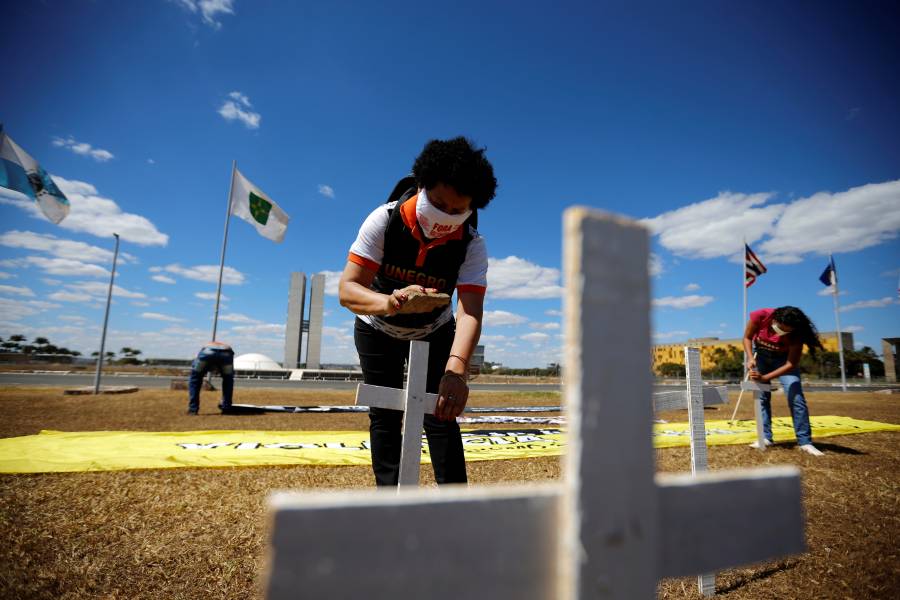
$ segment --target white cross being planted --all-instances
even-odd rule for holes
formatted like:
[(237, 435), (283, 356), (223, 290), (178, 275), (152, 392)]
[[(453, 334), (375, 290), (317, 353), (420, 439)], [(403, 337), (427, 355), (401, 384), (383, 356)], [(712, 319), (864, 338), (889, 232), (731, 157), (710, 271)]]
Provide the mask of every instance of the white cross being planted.
[(403, 389), (390, 388), (359, 383), (355, 404), (404, 411), (399, 479), (399, 486), (417, 486), (419, 479), (422, 442), (422, 431), (425, 414), (433, 414), (438, 398), (437, 394), (426, 393), (426, 386), (429, 346), (427, 342), (411, 341), (407, 372), (408, 376), (407, 388)]
[(654, 599), (659, 578), (706, 573), (804, 550), (799, 471), (792, 467), (670, 475), (655, 474), (651, 422), (649, 243), (646, 230), (635, 222), (577, 207), (565, 213), (565, 403), (570, 425), (561, 481), (517, 486), (483, 486), (403, 489), (399, 494), (374, 490), (321, 493), (277, 493), (269, 501), (273, 524), (266, 595), (270, 598), (421, 598), (454, 600), (477, 595), (497, 599)]

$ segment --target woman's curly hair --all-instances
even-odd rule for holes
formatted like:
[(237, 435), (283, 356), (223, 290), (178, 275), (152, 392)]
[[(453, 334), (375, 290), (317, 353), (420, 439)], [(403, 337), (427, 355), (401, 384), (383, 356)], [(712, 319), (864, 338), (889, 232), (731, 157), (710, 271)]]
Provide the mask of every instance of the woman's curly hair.
[(430, 140), (415, 161), (412, 170), (418, 186), (428, 190), (440, 183), (450, 186), (460, 195), (472, 197), (471, 208), (476, 209), (484, 208), (495, 195), (497, 184), (492, 165), (486, 158), (484, 148), (476, 149), (471, 141), (464, 137), (457, 137), (449, 140)]
[(791, 337), (800, 341), (808, 347), (811, 356), (814, 356), (817, 349), (823, 348), (816, 328), (812, 321), (806, 316), (801, 309), (791, 306), (784, 306), (775, 309), (772, 314), (773, 320), (792, 328)]

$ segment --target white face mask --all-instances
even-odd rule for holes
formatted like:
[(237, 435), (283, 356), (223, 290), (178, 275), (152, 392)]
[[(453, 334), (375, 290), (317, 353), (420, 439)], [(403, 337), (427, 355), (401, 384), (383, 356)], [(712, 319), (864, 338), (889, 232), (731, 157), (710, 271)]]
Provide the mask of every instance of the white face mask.
[(426, 237), (433, 239), (443, 237), (456, 231), (469, 217), (472, 213), (471, 209), (456, 215), (447, 214), (431, 204), (427, 197), (426, 191), (422, 189), (418, 194), (416, 205), (416, 218)]
[(788, 335), (791, 332), (788, 332), (780, 328), (777, 323), (773, 321), (771, 325), (772, 328), (775, 333), (780, 336)]

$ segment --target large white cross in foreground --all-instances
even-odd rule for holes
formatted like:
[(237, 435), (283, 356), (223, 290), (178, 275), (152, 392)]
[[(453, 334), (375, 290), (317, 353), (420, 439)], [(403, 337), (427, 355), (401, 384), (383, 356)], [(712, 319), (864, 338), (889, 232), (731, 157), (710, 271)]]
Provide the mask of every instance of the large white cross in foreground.
[(358, 384), (355, 404), (404, 411), (399, 479), (399, 486), (417, 486), (419, 479), (422, 442), (422, 431), (425, 414), (434, 414), (438, 395), (426, 393), (429, 346), (427, 342), (411, 341), (407, 371), (408, 373), (407, 387), (403, 389), (390, 388), (365, 384)]
[(476, 595), (498, 599), (654, 599), (658, 578), (705, 573), (804, 550), (799, 472), (793, 467), (677, 475), (655, 475), (651, 436), (650, 309), (647, 230), (633, 222), (578, 207), (565, 213), (566, 337), (565, 398), (569, 420), (568, 443), (561, 482), (515, 486), (482, 486), (403, 490), (400, 494), (380, 491), (351, 491), (335, 493), (279, 493), (269, 500), (273, 521), (268, 598), (419, 598), (455, 600)]

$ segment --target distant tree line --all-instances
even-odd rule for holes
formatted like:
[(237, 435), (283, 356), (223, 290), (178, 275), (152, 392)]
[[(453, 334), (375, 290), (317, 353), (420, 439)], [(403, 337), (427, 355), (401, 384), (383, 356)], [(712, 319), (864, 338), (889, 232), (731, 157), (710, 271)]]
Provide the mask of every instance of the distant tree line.
[[(27, 355), (52, 355), (81, 356), (81, 352), (70, 350), (64, 347), (59, 347), (53, 344), (45, 337), (37, 337), (29, 344), (25, 335), (18, 334), (10, 336), (7, 340), (0, 338), (0, 348), (4, 352), (15, 353)], [(144, 363), (139, 357), (143, 354), (141, 350), (128, 347), (123, 347), (118, 353), (110, 351), (104, 352), (104, 358), (109, 361), (124, 365), (137, 365)], [(99, 352), (95, 351), (90, 356), (95, 358), (99, 356)]]
[(8, 340), (0, 339), (0, 347), (5, 352), (27, 354), (25, 355), (38, 354), (51, 354), (75, 356), (80, 356), (81, 352), (70, 350), (64, 347), (58, 347), (50, 342), (46, 337), (35, 337), (33, 342), (29, 343), (24, 335), (17, 334), (10, 336)]

